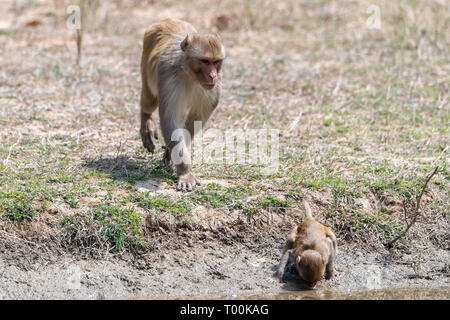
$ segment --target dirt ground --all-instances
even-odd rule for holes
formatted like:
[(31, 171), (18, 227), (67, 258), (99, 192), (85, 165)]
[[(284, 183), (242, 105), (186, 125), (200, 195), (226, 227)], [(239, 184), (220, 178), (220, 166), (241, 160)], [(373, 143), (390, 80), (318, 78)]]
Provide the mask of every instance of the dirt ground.
[[(118, 258), (89, 260), (79, 259), (69, 255), (58, 256), (57, 261), (31, 264), (25, 270), (12, 263), (1, 262), (0, 269), (1, 282), (0, 291), (2, 299), (133, 299), (198, 298), (202, 299), (215, 298), (227, 299), (238, 298), (254, 295), (261, 299), (281, 298), (287, 292), (294, 294), (304, 290), (305, 298), (324, 299), (329, 295), (336, 295), (340, 298), (345, 298), (344, 294), (381, 289), (399, 289), (410, 288), (405, 293), (396, 295), (396, 299), (415, 298), (407, 295), (417, 289), (435, 288), (440, 293), (429, 298), (448, 298), (448, 270), (445, 270), (448, 259), (448, 252), (442, 250), (430, 252), (421, 257), (424, 261), (420, 267), (426, 276), (418, 276), (412, 266), (416, 257), (410, 253), (394, 257), (387, 252), (381, 253), (368, 253), (346, 246), (339, 250), (336, 266), (337, 275), (330, 281), (322, 280), (314, 290), (309, 290), (296, 275), (294, 265), (289, 265), (285, 283), (280, 283), (272, 277), (279, 258), (279, 251), (275, 249), (279, 244), (271, 241), (265, 245), (274, 247), (263, 254), (265, 250), (251, 249), (241, 244), (220, 245), (215, 241), (203, 241), (190, 246), (180, 245), (180, 249), (160, 250), (146, 254), (146, 257), (137, 260)], [(355, 295), (353, 299), (364, 299), (364, 295)]]
[[(449, 299), (449, 174), (448, 167), (450, 62), (449, 58), (450, 6), (444, 1), (267, 1), (162, 1), (80, 1), (84, 29), (81, 64), (77, 67), (75, 32), (67, 26), (69, 1), (0, 1), (0, 299), (233, 298), (300, 298), (292, 293), (305, 292), (304, 299), (361, 298), (360, 291), (378, 292), (384, 289), (438, 289), (432, 298)], [(173, 172), (161, 166), (162, 140), (153, 156), (143, 149), (138, 132), (140, 84), (139, 64), (144, 30), (149, 24), (170, 16), (188, 21), (202, 31), (220, 32), (228, 52), (224, 66), (222, 99), (208, 127), (217, 130), (270, 128), (279, 130), (280, 152), (278, 173), (267, 176), (252, 165), (194, 163), (194, 172), (203, 185), (191, 193), (176, 192)], [(301, 200), (305, 198), (311, 205), (315, 218), (334, 229), (339, 242), (335, 277), (330, 281), (321, 280), (316, 290), (307, 290), (290, 263), (283, 284), (273, 277), (286, 236), (291, 228), (305, 217)], [(405, 217), (410, 222), (426, 177), (438, 166), (439, 170), (424, 190), (417, 222), (389, 251), (384, 244), (406, 229)], [(431, 298), (403, 292), (396, 298)], [(384, 298), (374, 293), (366, 298)]]

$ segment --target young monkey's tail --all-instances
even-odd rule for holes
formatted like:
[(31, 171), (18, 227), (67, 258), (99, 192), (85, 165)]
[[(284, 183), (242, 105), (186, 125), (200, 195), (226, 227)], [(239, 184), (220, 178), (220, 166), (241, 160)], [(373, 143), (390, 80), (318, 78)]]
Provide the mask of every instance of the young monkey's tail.
[(306, 212), (306, 216), (309, 218), (312, 218), (312, 213), (309, 205), (307, 201), (305, 200), (303, 200), (303, 204)]

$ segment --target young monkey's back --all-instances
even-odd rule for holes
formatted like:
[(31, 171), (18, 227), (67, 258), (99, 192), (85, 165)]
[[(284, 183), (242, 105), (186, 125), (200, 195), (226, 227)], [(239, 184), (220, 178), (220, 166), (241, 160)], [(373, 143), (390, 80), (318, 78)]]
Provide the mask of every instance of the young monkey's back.
[(326, 243), (327, 234), (330, 234), (331, 230), (315, 220), (313, 217), (308, 217), (291, 230), (291, 235), (295, 238), (294, 243), (295, 243), (294, 247), (299, 255), (302, 251), (310, 249), (319, 251), (328, 250), (325, 248), (323, 248), (323, 244)]
[(291, 254), (295, 261), (297, 270), (300, 276), (307, 282), (310, 287), (314, 287), (317, 282), (325, 274), (325, 279), (329, 279), (333, 276), (334, 262), (336, 254), (337, 244), (335, 235), (329, 228), (316, 221), (312, 216), (311, 210), (307, 202), (303, 201), (306, 213), (306, 219), (294, 227), (289, 234), (285, 243), (281, 259), (276, 272), (278, 278), (282, 281), (285, 267)]

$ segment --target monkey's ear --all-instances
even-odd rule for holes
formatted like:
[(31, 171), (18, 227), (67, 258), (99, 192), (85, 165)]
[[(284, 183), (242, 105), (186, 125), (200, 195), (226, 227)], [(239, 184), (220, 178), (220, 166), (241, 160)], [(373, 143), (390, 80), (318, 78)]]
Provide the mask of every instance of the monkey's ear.
[(301, 256), (297, 256), (296, 260), (296, 264), (299, 265), (301, 260)]
[(192, 40), (189, 34), (185, 37), (185, 39), (181, 42), (180, 46), (182, 51), (186, 51), (186, 48), (191, 44)]

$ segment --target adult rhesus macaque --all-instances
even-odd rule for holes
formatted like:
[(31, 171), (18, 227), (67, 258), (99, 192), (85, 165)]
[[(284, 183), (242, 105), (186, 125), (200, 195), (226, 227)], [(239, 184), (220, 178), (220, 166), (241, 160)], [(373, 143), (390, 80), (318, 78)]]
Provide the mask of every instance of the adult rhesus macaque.
[(178, 180), (177, 190), (190, 191), (201, 183), (193, 176), (190, 155), (190, 142), (194, 134), (194, 121), (201, 121), (203, 128), (219, 101), (221, 86), (221, 68), (225, 53), (225, 49), (219, 36), (215, 34), (198, 34), (195, 28), (189, 23), (174, 19), (166, 19), (152, 25), (145, 31), (141, 64), (142, 83), (141, 100), (141, 125), (140, 132), (143, 144), (148, 151), (153, 153), (155, 148), (155, 141), (158, 137), (158, 129), (154, 119), (154, 113), (158, 105), (161, 130), (165, 141), (165, 149), (164, 162), (168, 164), (175, 163)]
[(310, 288), (313, 288), (320, 279), (325, 275), (325, 279), (329, 279), (333, 276), (334, 270), (334, 261), (336, 256), (337, 246), (336, 238), (331, 229), (318, 222), (312, 217), (311, 210), (307, 202), (303, 200), (307, 218), (302, 222), (293, 228), (286, 241), (283, 251), (281, 260), (277, 270), (277, 276), (281, 282), (283, 276), (285, 267), (287, 263), (290, 254), (294, 257), (296, 268), (300, 277), (305, 281)]

